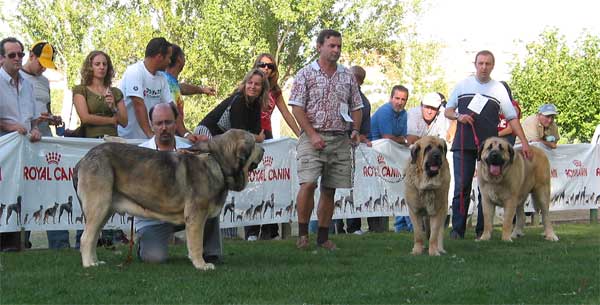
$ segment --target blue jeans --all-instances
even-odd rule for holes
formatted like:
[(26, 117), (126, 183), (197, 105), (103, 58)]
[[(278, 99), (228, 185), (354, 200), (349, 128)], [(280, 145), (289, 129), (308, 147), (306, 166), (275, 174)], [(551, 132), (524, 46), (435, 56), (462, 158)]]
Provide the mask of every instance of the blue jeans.
[[(477, 150), (466, 150), (464, 151), (453, 151), (454, 173), (454, 188), (452, 204), (452, 230), (462, 237), (465, 235), (467, 214), (470, 205), (472, 184), (477, 160)], [(481, 204), (481, 196), (479, 195), (477, 200), (478, 204), (478, 214), (476, 228), (476, 233), (480, 233), (483, 232), (483, 214)], [(464, 209), (464, 213), (461, 213), (460, 204), (460, 198), (461, 190), (463, 195)], [(461, 154), (463, 158), (461, 170)]]
[(409, 216), (397, 216), (395, 219), (394, 228), (395, 226), (395, 232), (399, 232), (403, 230), (410, 232), (414, 231), (413, 230), (413, 224), (412, 224)]
[(53, 249), (70, 248), (69, 234), (69, 230), (48, 230), (50, 231), (46, 231), (47, 235), (48, 243), (48, 247), (49, 249)]

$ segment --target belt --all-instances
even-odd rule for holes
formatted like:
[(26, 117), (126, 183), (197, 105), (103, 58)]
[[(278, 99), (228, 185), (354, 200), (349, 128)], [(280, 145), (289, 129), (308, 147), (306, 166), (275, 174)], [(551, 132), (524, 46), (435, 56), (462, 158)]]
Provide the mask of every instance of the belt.
[(348, 132), (346, 131), (316, 131), (320, 134), (328, 136), (335, 136), (348, 135)]

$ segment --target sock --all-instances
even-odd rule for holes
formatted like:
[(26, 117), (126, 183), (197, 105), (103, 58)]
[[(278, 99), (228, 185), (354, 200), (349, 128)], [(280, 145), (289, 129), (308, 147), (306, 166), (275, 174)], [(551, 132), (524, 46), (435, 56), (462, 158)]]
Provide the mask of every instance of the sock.
[(308, 236), (308, 223), (298, 223), (298, 236)]
[(317, 244), (320, 245), (327, 241), (328, 239), (329, 228), (327, 227), (319, 227), (318, 230), (317, 240)]

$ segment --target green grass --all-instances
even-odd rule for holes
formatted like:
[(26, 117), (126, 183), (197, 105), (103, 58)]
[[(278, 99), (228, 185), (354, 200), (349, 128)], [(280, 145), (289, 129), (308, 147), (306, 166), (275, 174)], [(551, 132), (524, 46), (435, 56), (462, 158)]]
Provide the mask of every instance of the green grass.
[(122, 266), (128, 251), (124, 245), (115, 251), (100, 249), (98, 256), (108, 264), (97, 268), (85, 269), (81, 268), (79, 252), (70, 249), (58, 251), (42, 250), (0, 254), (0, 304), (98, 304), (196, 303), (293, 304), (305, 303), (372, 304), (383, 303), (440, 304), (488, 303), (501, 304), (600, 304), (600, 225), (564, 224), (554, 226), (561, 240), (555, 244), (542, 239), (540, 227), (526, 227), (526, 236), (511, 243), (500, 242), (500, 229), (496, 228), (492, 242), (474, 242), (472, 232), (464, 241), (445, 240), (448, 254), (441, 257), (415, 256), (409, 255), (412, 245), (412, 233), (394, 233), (355, 235), (337, 235), (332, 237), (340, 249), (334, 252), (296, 250), (294, 240), (246, 242), (226, 240), (225, 245), (225, 264), (210, 272), (197, 272), (186, 257), (185, 246), (173, 246), (169, 263), (154, 265), (137, 262)]

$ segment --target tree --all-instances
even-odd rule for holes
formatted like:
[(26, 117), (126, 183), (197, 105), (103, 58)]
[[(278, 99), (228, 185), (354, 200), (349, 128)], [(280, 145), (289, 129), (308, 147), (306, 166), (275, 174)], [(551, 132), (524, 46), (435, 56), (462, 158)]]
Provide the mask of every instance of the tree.
[[(420, 6), (420, 0), (403, 1), (397, 0), (172, 0), (101, 0), (97, 1), (81, 0), (74, 2), (55, 0), (21, 0), (15, 17), (6, 19), (19, 30), (32, 40), (47, 39), (58, 47), (60, 61), (65, 69), (70, 87), (77, 82), (79, 68), (85, 55), (93, 49), (102, 49), (111, 56), (118, 76), (124, 71), (127, 65), (141, 59), (147, 41), (154, 36), (162, 36), (181, 46), (186, 54), (187, 64), (181, 75), (183, 81), (198, 84), (204, 84), (215, 87), (218, 93), (218, 98), (196, 97), (186, 99), (186, 125), (195, 126), (206, 112), (210, 110), (218, 101), (233, 91), (236, 85), (250, 68), (256, 55), (265, 51), (273, 54), (280, 68), (280, 80), (282, 84), (302, 67), (316, 58), (315, 37), (322, 28), (333, 28), (342, 32), (344, 39), (344, 62), (352, 63), (395, 65), (395, 70), (403, 69), (407, 55), (403, 52), (407, 43), (404, 33), (410, 28), (403, 17)], [(415, 39), (410, 46), (418, 46)], [(377, 61), (384, 56), (388, 61)], [(424, 59), (423, 64), (432, 64)]]
[(576, 41), (574, 51), (570, 50), (564, 36), (560, 35), (556, 29), (545, 30), (540, 36), (538, 40), (527, 45), (527, 54), (524, 59), (513, 64), (511, 85), (515, 98), (520, 101), (524, 116), (536, 113), (540, 105), (547, 103), (554, 103), (558, 109), (557, 121), (564, 142), (588, 142), (596, 126), (600, 120), (600, 38), (585, 33)]

